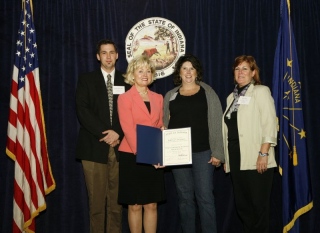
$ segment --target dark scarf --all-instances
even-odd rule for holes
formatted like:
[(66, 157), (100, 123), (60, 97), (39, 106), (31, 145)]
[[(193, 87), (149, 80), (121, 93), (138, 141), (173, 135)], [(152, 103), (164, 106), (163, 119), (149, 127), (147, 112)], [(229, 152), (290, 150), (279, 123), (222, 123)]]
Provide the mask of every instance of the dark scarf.
[(231, 119), (231, 113), (234, 112), (238, 111), (238, 109), (240, 105), (239, 103), (238, 105), (238, 101), (240, 97), (241, 96), (245, 96), (245, 94), (250, 85), (249, 83), (248, 85), (244, 87), (242, 91), (239, 94), (238, 92), (239, 90), (238, 85), (236, 85), (233, 91), (233, 94), (234, 100), (231, 107), (230, 106), (228, 113), (227, 111), (226, 117), (229, 119)]

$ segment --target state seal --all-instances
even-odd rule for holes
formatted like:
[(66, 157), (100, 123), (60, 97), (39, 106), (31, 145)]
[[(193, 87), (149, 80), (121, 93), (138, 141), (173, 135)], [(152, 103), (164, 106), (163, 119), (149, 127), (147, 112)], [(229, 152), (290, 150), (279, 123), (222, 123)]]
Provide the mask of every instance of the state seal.
[(157, 17), (152, 17), (140, 21), (134, 25), (128, 33), (125, 42), (126, 54), (126, 58), (129, 63), (135, 56), (142, 55), (146, 56), (156, 65), (156, 79), (166, 77), (173, 73), (175, 63), (181, 55), (185, 55), (186, 45), (185, 36), (179, 27), (168, 19)]

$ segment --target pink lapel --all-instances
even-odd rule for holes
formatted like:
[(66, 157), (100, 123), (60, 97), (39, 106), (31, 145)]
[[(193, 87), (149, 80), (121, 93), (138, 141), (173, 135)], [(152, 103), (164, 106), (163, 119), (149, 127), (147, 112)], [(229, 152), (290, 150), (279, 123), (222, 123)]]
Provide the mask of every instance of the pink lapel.
[[(135, 86), (133, 86), (130, 90), (130, 91), (132, 95), (132, 99), (135, 104), (135, 106), (136, 106), (143, 112), (148, 116), (150, 117), (150, 114), (145, 104), (137, 90)], [(152, 110), (151, 111), (152, 113)]]
[(158, 99), (155, 93), (149, 91), (149, 97), (151, 109), (151, 119), (159, 118), (159, 112), (160, 111), (156, 110), (160, 108), (160, 106), (158, 106)]

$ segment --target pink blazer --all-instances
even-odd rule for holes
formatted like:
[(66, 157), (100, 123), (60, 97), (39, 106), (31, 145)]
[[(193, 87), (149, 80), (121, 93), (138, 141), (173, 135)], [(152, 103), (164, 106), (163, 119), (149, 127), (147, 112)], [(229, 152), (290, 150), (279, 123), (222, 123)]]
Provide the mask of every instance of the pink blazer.
[(163, 125), (162, 117), (163, 119), (163, 99), (162, 95), (156, 93), (148, 90), (148, 95), (150, 102), (151, 110), (150, 114), (145, 104), (137, 90), (135, 86), (132, 86), (130, 90), (118, 96), (118, 110), (119, 118), (122, 129), (124, 133), (124, 137), (119, 146), (119, 151), (127, 152), (136, 154), (137, 148), (136, 129), (136, 125), (138, 124), (156, 127), (161, 128)]

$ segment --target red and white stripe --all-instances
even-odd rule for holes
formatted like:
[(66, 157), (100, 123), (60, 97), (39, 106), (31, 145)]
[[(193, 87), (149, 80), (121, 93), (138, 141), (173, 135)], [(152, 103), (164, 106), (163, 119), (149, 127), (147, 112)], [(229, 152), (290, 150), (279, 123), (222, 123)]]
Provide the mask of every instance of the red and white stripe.
[(34, 218), (43, 210), (46, 209), (45, 195), (55, 189), (55, 182), (52, 173), (47, 151), (44, 121), (42, 106), (39, 78), (39, 69), (37, 68), (25, 76), (25, 85), (18, 90), (18, 68), (14, 66), (11, 95), (10, 100), (10, 108), (8, 124), (7, 145), (6, 149), (8, 156), (15, 160), (14, 194), (13, 215), (13, 232), (35, 232)]

